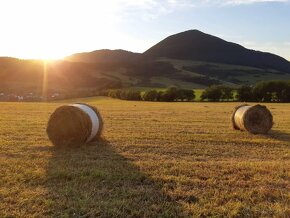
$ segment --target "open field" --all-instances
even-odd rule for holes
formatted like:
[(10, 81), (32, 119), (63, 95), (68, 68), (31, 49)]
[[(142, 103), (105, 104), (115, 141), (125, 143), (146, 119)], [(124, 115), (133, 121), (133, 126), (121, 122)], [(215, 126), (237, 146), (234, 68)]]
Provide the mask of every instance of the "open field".
[(231, 130), (230, 115), (232, 110), (238, 103), (176, 103), (132, 102), (101, 98), (75, 99), (99, 107), (105, 121), (105, 128), (102, 141), (73, 149), (57, 149), (48, 141), (45, 130), (49, 115), (64, 102), (50, 103), (0, 103), (0, 217), (204, 217), (208, 216), (219, 217), (290, 217), (290, 104), (265, 104), (273, 111), (275, 126), (268, 136), (252, 134)]

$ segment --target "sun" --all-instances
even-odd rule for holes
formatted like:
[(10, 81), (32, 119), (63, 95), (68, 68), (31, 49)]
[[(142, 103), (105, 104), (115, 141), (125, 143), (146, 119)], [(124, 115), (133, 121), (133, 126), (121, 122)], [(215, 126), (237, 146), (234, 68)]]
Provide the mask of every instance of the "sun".
[(49, 43), (46, 43), (40, 46), (39, 45), (32, 42), (28, 42), (26, 43), (30, 46), (24, 46), (27, 44), (22, 44), (22, 46), (19, 46), (18, 49), (12, 50), (11, 51), (6, 53), (6, 56), (11, 57), (22, 59), (39, 60), (46, 60), (50, 61), (56, 60), (60, 60), (71, 54), (69, 51), (64, 51), (61, 47), (57, 46), (55, 46), (53, 42)]
[(37, 56), (35, 56), (37, 57), (32, 59), (38, 59), (48, 62), (58, 60), (60, 60), (64, 59), (66, 55), (64, 55), (56, 53), (44, 53), (46, 54), (41, 54)]
[(66, 56), (63, 54), (61, 53), (63, 52), (48, 52), (44, 51), (42, 52), (37, 55), (38, 59), (49, 61), (52, 60), (62, 59)]
[(116, 48), (123, 47), (124, 38), (131, 43), (126, 37), (121, 38), (118, 28), (118, 23), (122, 21), (118, 16), (120, 3), (118, 1), (74, 0), (45, 0), (41, 1), (37, 0), (12, 0), (0, 2), (1, 11), (0, 16), (1, 27), (0, 42), (0, 56), (5, 56), (14, 57), (22, 59), (60, 59), (75, 53), (107, 48)]
[[(22, 59), (34, 59), (46, 61), (50, 61), (63, 59), (64, 57), (70, 55), (60, 50), (54, 49), (49, 49), (51, 48), (45, 49), (43, 48), (42, 50), (35, 48), (31, 47), (30, 49), (25, 52), (21, 53), (20, 53), (16, 56)], [(53, 47), (53, 45), (50, 46)]]

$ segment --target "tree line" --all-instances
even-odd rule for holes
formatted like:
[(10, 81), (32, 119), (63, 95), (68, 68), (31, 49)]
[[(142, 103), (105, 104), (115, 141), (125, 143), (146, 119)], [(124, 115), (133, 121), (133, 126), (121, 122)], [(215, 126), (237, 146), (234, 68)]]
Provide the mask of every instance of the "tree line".
[(205, 89), (201, 96), (201, 100), (214, 101), (228, 101), (251, 102), (290, 102), (290, 82), (284, 81), (263, 81), (265, 82), (260, 82), (253, 86), (244, 85), (236, 89), (226, 86), (212, 86)]
[[(200, 100), (203, 101), (215, 102), (226, 101), (251, 102), (290, 102), (290, 82), (284, 81), (266, 81), (264, 82), (260, 82), (253, 86), (244, 85), (238, 88), (222, 85), (214, 85), (207, 88), (201, 93)], [(182, 89), (174, 87), (170, 87), (162, 91), (160, 91), (153, 89), (142, 92), (138, 90), (130, 89), (120, 89), (110, 90), (105, 94), (110, 97), (115, 98), (126, 100), (161, 101), (165, 102), (182, 101), (194, 101), (196, 97), (195, 92), (190, 89)]]
[(163, 91), (158, 91), (154, 89), (148, 90), (144, 92), (142, 92), (138, 90), (131, 89), (127, 89), (121, 90), (122, 89), (113, 90), (109, 90), (107, 94), (109, 97), (116, 98), (124, 100), (135, 100), (140, 101), (138, 100), (149, 101), (160, 101), (164, 102), (183, 101), (193, 101), (195, 98), (195, 94), (193, 90), (189, 89), (181, 89), (174, 87), (170, 87)]

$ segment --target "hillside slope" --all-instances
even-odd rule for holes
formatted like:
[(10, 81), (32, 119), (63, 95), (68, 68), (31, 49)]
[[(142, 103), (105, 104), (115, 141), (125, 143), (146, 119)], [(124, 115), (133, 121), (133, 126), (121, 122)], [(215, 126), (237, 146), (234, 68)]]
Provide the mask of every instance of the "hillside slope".
[(119, 49), (120, 50), (114, 50), (104, 49), (102, 50), (98, 50), (90, 52), (79, 53), (71, 55), (72, 56), (65, 57), (65, 60), (76, 62), (96, 63), (99, 62), (122, 62), (133, 61), (141, 55), (138, 53), (134, 53), (132, 52)]
[(290, 73), (290, 62), (289, 62), (283, 58), (273, 54), (247, 49), (237, 44), (226, 41), (214, 36), (206, 34), (197, 30), (190, 30), (185, 32), (179, 33), (168, 37), (146, 51), (143, 56), (150, 59), (154, 59), (162, 57), (174, 59), (185, 60), (201, 61), (237, 65), (248, 66), (265, 69), (271, 69), (286, 73)]
[(111, 72), (119, 71), (119, 67), (111, 66), (104, 64), (94, 64), (74, 62), (64, 61), (47, 62), (39, 60), (22, 60), (14, 58), (0, 58), (0, 92), (9, 93), (25, 93), (30, 92), (39, 93), (43, 92), (44, 84), (47, 91), (66, 91), (70, 92), (79, 89), (99, 89), (120, 86), (120, 79), (105, 75), (104, 72), (110, 71)]

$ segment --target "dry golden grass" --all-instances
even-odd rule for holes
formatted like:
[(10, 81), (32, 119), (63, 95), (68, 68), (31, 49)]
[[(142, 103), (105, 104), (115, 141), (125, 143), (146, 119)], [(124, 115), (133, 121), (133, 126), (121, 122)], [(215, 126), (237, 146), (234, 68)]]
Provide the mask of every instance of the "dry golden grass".
[(290, 189), (290, 143), (290, 104), (267, 104), (274, 116), (275, 126), (268, 136), (252, 134), (231, 130), (230, 115), (236, 103), (165, 103), (120, 101), (106, 98), (92, 98), (75, 101), (89, 103), (99, 108), (105, 121), (104, 139), (100, 142), (74, 149), (55, 149), (48, 140), (45, 131), (47, 121), (50, 114), (63, 103), (0, 103), (0, 217), (203, 217), (207, 216), (220, 217), (289, 217)]

